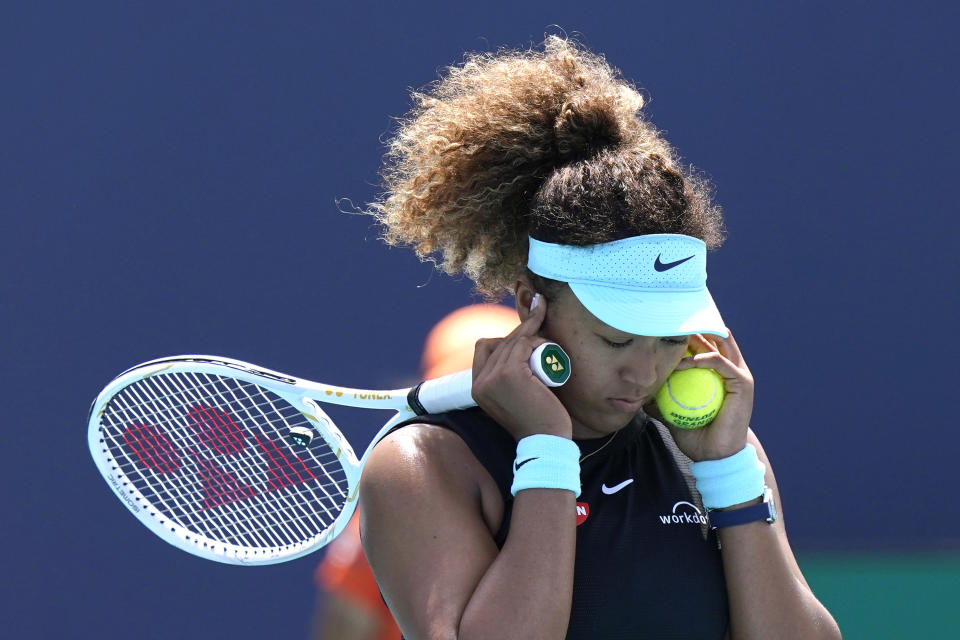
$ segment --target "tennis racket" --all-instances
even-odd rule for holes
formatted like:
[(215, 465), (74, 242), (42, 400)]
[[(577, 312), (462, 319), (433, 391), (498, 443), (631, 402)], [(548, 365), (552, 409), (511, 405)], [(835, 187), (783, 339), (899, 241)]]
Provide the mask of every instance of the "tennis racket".
[[(203, 558), (229, 564), (258, 565), (289, 561), (321, 548), (344, 530), (356, 507), (357, 490), (362, 468), (374, 446), (399, 423), (415, 416), (475, 406), (471, 396), (472, 372), (467, 370), (421, 383), (413, 388), (384, 391), (347, 388), (306, 381), (240, 361), (211, 356), (189, 355), (158, 359), (135, 366), (114, 379), (95, 399), (89, 415), (88, 444), (97, 467), (118, 498), (140, 521), (168, 543)], [(323, 403), (397, 411), (375, 436), (360, 459), (331, 418), (320, 408)], [(562, 385), (570, 375), (570, 361), (559, 346), (547, 342), (532, 353), (530, 367), (549, 387)]]

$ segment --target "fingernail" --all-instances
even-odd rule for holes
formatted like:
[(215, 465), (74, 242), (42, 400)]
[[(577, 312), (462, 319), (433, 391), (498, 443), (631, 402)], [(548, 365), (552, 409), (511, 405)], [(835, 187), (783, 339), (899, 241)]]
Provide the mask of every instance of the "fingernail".
[(532, 311), (539, 305), (541, 296), (539, 293), (535, 293), (531, 301), (530, 305), (529, 310)]

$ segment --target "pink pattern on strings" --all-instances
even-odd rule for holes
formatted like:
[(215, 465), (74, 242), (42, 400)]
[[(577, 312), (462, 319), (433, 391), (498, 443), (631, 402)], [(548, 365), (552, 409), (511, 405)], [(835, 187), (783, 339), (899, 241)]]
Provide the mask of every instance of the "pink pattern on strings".
[(156, 426), (133, 423), (121, 433), (126, 445), (135, 455), (142, 466), (165, 473), (174, 473), (180, 468), (180, 455), (175, 447)]
[(198, 405), (190, 408), (188, 416), (191, 426), (199, 439), (206, 447), (221, 455), (233, 455), (242, 451), (245, 447), (245, 441), (242, 429), (237, 426), (230, 414), (206, 405)]
[[(215, 454), (224, 455), (235, 455), (245, 450), (246, 442), (244, 432), (229, 414), (211, 406), (200, 404), (190, 408), (187, 418), (191, 428), (203, 447)], [(187, 448), (183, 453), (196, 461), (203, 497), (203, 508), (207, 509), (258, 496), (256, 489), (213, 459), (207, 458), (194, 448)], [(132, 423), (122, 434), (127, 447), (143, 467), (169, 474), (181, 469), (181, 453), (157, 426)], [(285, 451), (272, 441), (255, 437), (257, 446), (267, 463), (266, 492), (307, 482), (316, 477), (300, 458)]]
[(267, 482), (269, 487), (268, 491), (275, 491), (286, 486), (304, 483), (315, 477), (300, 458), (295, 456), (289, 456), (283, 451), (271, 440), (262, 440), (258, 438), (257, 445), (265, 456), (268, 463), (268, 470), (269, 478)]
[(255, 497), (257, 494), (255, 489), (238, 478), (233, 474), (225, 470), (213, 460), (200, 458), (194, 451), (190, 454), (196, 459), (202, 481), (202, 487), (204, 495), (203, 508), (207, 509), (231, 503), (237, 501)]

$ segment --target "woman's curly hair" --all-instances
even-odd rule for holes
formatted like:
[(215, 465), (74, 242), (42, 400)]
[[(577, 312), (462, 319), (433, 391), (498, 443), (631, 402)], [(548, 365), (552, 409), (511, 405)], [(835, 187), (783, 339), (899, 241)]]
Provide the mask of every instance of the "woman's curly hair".
[(446, 273), (465, 272), (484, 296), (497, 297), (510, 288), (526, 264), (528, 235), (549, 242), (583, 246), (649, 233), (682, 233), (700, 238), (712, 249), (723, 241), (722, 213), (711, 201), (710, 185), (691, 170), (680, 169), (671, 146), (641, 114), (644, 99), (604, 58), (556, 35), (546, 40), (543, 51), (503, 51), (493, 54), (469, 54), (463, 64), (448, 68), (435, 84), (413, 95), (414, 105), (389, 143), (383, 167), (384, 195), (367, 210), (385, 227), (383, 237), (390, 245), (410, 245), (422, 259), (435, 259)]

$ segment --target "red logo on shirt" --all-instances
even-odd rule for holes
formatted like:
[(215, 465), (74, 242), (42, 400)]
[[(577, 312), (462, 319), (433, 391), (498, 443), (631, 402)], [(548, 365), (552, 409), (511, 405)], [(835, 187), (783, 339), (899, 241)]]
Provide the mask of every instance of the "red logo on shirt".
[(589, 507), (588, 503), (582, 502), (576, 502), (577, 527), (586, 521), (589, 515)]

